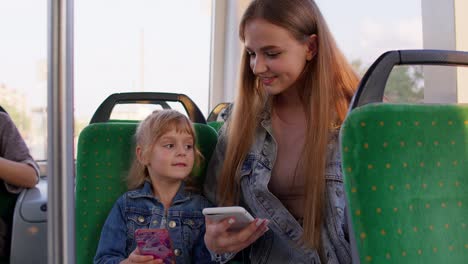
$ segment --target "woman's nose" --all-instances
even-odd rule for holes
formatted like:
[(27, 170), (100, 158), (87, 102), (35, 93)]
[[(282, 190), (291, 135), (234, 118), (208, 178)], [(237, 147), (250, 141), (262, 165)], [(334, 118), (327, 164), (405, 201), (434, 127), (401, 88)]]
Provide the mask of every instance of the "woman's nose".
[(253, 72), (255, 75), (263, 73), (267, 71), (267, 66), (263, 58), (260, 57), (262, 56), (256, 56), (251, 62), (251, 68)]

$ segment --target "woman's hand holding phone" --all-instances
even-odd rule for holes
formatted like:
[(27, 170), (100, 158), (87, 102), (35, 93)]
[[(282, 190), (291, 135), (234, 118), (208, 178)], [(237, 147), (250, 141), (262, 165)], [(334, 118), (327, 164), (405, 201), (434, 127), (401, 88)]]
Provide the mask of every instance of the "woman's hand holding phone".
[(231, 227), (236, 224), (236, 218), (233, 216), (229, 216), (220, 221), (214, 220), (214, 218), (205, 215), (206, 229), (205, 238), (204, 236), (205, 243), (208, 249), (217, 254), (230, 253), (237, 253), (254, 242), (265, 233), (269, 229), (267, 225), (269, 221), (266, 219), (255, 219), (247, 225), (241, 229), (232, 229)]

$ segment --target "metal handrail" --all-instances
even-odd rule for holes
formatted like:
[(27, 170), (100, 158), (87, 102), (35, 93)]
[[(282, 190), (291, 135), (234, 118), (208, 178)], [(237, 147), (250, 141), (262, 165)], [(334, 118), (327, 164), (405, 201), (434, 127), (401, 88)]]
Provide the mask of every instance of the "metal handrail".
[(75, 264), (75, 231), (74, 181), (73, 134), (74, 121), (73, 112), (73, 21), (74, 0), (48, 0), (48, 7), (48, 101), (48, 190), (47, 232), (48, 248), (48, 264)]

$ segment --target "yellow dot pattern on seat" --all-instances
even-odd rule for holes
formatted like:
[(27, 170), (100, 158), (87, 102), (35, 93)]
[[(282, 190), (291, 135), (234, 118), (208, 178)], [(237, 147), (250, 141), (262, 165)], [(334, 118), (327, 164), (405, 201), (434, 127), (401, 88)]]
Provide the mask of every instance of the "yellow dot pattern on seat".
[[(127, 175), (133, 155), (133, 137), (137, 124), (135, 123), (114, 123), (110, 124), (104, 123), (96, 123), (88, 126), (81, 132), (78, 143), (76, 171), (77, 169), (76, 188), (76, 247), (77, 263), (92, 263), (100, 236), (100, 231), (109, 211), (118, 197), (127, 190), (125, 179)], [(121, 140), (125, 138), (129, 140)]]
[[(77, 153), (76, 196), (76, 264), (92, 263), (98, 244), (102, 227), (114, 203), (127, 189), (125, 181), (134, 155), (134, 135), (137, 126), (137, 122), (109, 122), (91, 124), (84, 129), (79, 136)], [(206, 169), (206, 165), (209, 160), (217, 142), (217, 133), (211, 126), (200, 124), (194, 124), (197, 140), (197, 146), (204, 157), (199, 167), (195, 167), (192, 173), (198, 185), (202, 185)]]
[(349, 115), (342, 127), (341, 136), (346, 193), (361, 263), (468, 263), (468, 106), (440, 105), (415, 105), (371, 104), (356, 109)]

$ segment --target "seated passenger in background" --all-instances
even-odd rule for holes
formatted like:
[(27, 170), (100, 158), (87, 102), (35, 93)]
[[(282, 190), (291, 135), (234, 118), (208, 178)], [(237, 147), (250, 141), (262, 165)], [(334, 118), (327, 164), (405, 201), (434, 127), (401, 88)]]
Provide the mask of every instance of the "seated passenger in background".
[[(5, 192), (5, 188), (8, 192), (17, 194), (24, 188), (33, 188), (37, 183), (40, 175), (39, 168), (30, 154), (29, 150), (15, 125), (7, 113), (0, 111), (0, 178), (3, 182), (4, 186), (0, 186), (0, 192)], [(12, 218), (13, 214), (7, 213), (0, 218), (0, 257), (8, 256), (10, 246)], [(1, 205), (5, 206), (5, 202)]]
[(205, 224), (202, 209), (210, 206), (209, 202), (201, 196), (193, 193), (195, 189), (190, 176), (194, 163), (199, 162), (201, 155), (195, 146), (195, 132), (189, 119), (182, 114), (174, 110), (163, 110), (154, 112), (141, 122), (136, 132), (136, 156), (129, 174), (128, 181), (129, 191), (120, 197), (114, 205), (103, 227), (94, 263), (163, 263), (162, 260), (154, 260), (153, 256), (141, 255), (135, 239), (135, 230), (140, 229), (164, 229), (168, 230), (172, 245), (176, 263), (209, 263), (211, 258), (204, 242)]
[(4, 181), (7, 191), (14, 193), (19, 193), (24, 188), (33, 188), (37, 183), (40, 175), (38, 166), (30, 155), (29, 150), (15, 125), (7, 113), (0, 112), (0, 179)]

